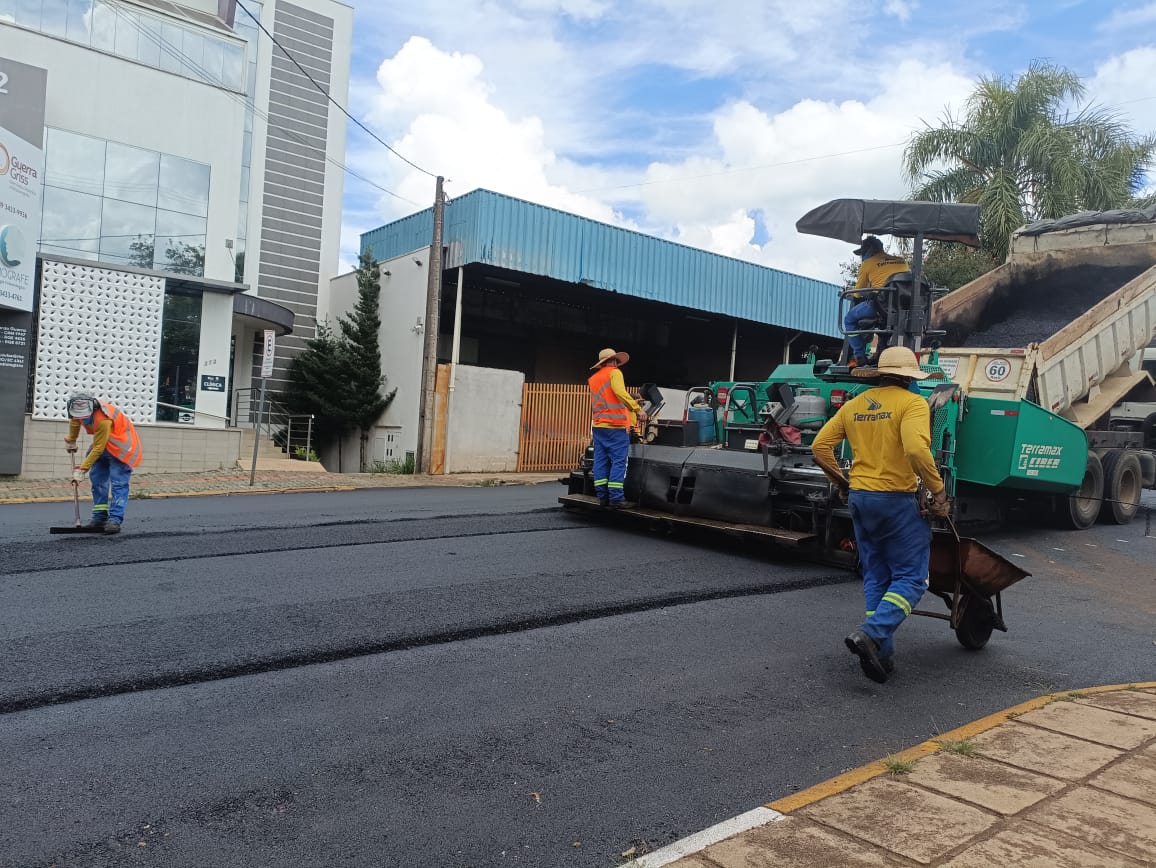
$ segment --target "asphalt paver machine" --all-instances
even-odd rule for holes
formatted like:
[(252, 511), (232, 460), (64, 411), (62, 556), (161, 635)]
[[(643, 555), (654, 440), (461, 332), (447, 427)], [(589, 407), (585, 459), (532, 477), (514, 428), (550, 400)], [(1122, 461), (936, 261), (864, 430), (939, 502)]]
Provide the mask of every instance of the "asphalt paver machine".
[[(688, 391), (686, 415), (700, 430), (691, 438), (682, 432), (676, 445), (652, 436), (631, 445), (625, 489), (626, 499), (638, 505), (633, 510), (615, 510), (609, 518), (661, 528), (695, 527), (785, 547), (808, 559), (856, 569), (858, 561), (850, 512), (811, 455), (809, 445), (820, 428), (846, 401), (876, 384), (879, 376), (872, 367), (848, 367), (846, 345), (838, 358), (820, 359), (811, 351), (804, 363), (780, 365), (762, 382), (716, 382)], [(950, 495), (955, 493), (957, 442), (962, 435), (968, 408), (963, 394), (936, 362), (935, 346), (942, 335), (931, 328), (932, 302), (945, 291), (932, 286), (923, 274), (923, 244), (930, 239), (978, 245), (978, 207), (969, 205), (841, 199), (816, 208), (797, 222), (798, 231), (858, 243), (864, 234), (886, 234), (912, 240), (911, 270), (873, 291), (878, 315), (857, 329), (878, 336), (881, 344), (907, 346), (925, 357), (923, 367), (931, 376), (917, 385), (932, 409), (932, 447)], [(934, 531), (929, 591), (946, 605), (947, 612), (915, 611), (949, 621), (960, 643), (971, 649), (983, 648), (994, 629), (1005, 630), (1000, 592), (1029, 574), (976, 541), (959, 535), (950, 521)], [(600, 513), (587, 456), (568, 477), (568, 493), (559, 499), (564, 508)], [(840, 325), (847, 305), (855, 303), (847, 289), (840, 296)], [(1033, 405), (1043, 428), (1048, 427), (1050, 413)], [(845, 442), (839, 459), (849, 468), (852, 456)], [(977, 424), (977, 436), (987, 436)]]

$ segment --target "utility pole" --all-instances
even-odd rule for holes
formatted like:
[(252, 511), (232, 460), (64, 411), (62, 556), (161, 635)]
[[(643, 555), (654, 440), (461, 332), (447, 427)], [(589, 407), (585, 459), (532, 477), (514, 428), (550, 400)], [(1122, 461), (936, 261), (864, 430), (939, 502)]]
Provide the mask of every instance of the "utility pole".
[(422, 387), (419, 404), (419, 426), (417, 446), (417, 468), (421, 473), (428, 474), (431, 468), (434, 434), (435, 389), (442, 277), (442, 256), (445, 200), (442, 175), (436, 178), (435, 202), (433, 208), (433, 234), (428, 261), (427, 300), (424, 324), (424, 347), (422, 371)]

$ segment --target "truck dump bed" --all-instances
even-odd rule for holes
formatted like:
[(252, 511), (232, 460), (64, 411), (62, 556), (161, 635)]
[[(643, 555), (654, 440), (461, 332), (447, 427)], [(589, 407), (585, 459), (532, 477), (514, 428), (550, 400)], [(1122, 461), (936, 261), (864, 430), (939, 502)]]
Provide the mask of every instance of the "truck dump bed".
[(951, 377), (971, 394), (1010, 400), (1027, 399), (1084, 427), (1096, 421), (1147, 375), (1129, 368), (1128, 361), (1156, 335), (1156, 223), (1131, 223), (1090, 225), (1039, 234), (1016, 234), (1007, 263), (936, 302), (933, 314), (934, 327), (946, 331), (939, 359)]

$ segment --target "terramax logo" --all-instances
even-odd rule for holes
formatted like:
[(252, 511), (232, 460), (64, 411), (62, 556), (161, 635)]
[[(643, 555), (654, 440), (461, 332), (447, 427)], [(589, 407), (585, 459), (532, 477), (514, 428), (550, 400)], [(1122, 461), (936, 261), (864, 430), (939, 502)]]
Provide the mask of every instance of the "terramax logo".
[(879, 411), (882, 407), (881, 403), (878, 402), (871, 398), (867, 397), (866, 399), (868, 403), (868, 411)]

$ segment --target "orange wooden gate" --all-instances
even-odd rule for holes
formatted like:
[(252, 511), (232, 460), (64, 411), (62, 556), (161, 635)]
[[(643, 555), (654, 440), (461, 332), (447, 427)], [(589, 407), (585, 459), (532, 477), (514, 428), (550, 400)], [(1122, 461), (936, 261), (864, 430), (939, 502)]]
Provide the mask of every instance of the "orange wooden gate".
[(522, 421), (519, 441), (518, 470), (524, 472), (574, 470), (583, 451), (590, 442), (591, 416), (589, 388), (585, 385), (525, 383), (523, 387)]

